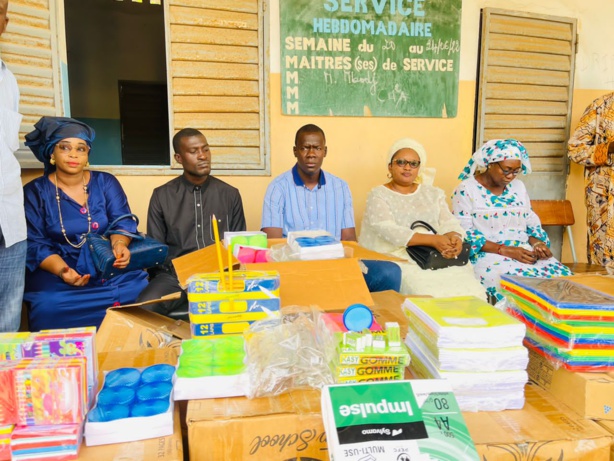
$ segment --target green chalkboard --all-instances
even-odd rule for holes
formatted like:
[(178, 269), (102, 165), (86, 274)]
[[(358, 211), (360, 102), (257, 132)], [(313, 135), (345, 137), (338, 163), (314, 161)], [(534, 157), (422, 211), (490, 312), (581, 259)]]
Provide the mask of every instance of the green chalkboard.
[(460, 54), (460, 31), (462, 0), (280, 0), (281, 36), (281, 81), (283, 113), (289, 115), (386, 116), (421, 117), (455, 117), (457, 113)]

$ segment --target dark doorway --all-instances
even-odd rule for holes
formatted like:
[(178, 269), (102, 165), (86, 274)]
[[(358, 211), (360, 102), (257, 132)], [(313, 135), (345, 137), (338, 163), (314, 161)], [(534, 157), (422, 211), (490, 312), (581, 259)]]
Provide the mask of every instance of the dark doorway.
[(167, 94), (167, 87), (165, 83), (136, 82), (132, 81), (119, 81), (119, 94), (122, 158), (122, 164), (127, 165), (163, 165), (168, 164), (169, 160), (168, 103)]
[[(68, 95), (70, 102), (70, 116), (83, 121), (97, 130), (90, 157), (90, 164), (95, 165), (170, 165), (168, 134), (169, 130), (168, 121), (162, 122), (157, 116), (162, 113), (168, 118), (166, 88), (166, 64), (164, 14), (163, 6), (149, 0), (140, 2), (107, 0), (64, 0), (66, 35), (68, 82)], [(131, 117), (131, 121), (123, 122), (120, 107), (120, 82), (136, 82), (150, 95), (140, 95), (141, 90), (133, 89), (123, 97), (127, 106), (125, 117)], [(148, 130), (140, 129), (149, 122), (156, 124)], [(165, 140), (158, 141), (161, 134), (165, 134)], [(156, 137), (153, 149), (152, 136)], [(129, 152), (124, 152), (125, 145)]]

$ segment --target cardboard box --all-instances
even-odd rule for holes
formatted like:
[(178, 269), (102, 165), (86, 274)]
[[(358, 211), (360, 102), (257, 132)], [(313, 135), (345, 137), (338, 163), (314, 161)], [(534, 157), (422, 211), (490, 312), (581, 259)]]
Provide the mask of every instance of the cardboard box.
[(178, 355), (181, 339), (187, 339), (191, 337), (189, 323), (169, 318), (144, 309), (138, 305), (121, 306), (108, 309), (105, 317), (96, 335), (96, 346), (99, 353), (104, 352), (134, 351), (150, 349), (166, 348), (168, 347), (177, 349)]
[(496, 412), (463, 413), (467, 427), (477, 449), (481, 461), (513, 461), (517, 460), (538, 461), (554, 460), (559, 461), (605, 461), (609, 459), (613, 435), (593, 421), (582, 418), (545, 391), (536, 386), (528, 384), (525, 389), (526, 403), (522, 410), (511, 410)]
[(581, 373), (568, 371), (563, 368), (558, 368), (551, 362), (533, 351), (529, 351), (529, 365), (527, 370), (531, 380), (543, 388), (583, 417), (597, 419), (614, 420), (614, 372), (604, 373)]
[(280, 275), (280, 297), (282, 307), (295, 305), (304, 306), (314, 305), (325, 311), (344, 309), (352, 304), (359, 303), (369, 306), (373, 305), (373, 300), (369, 292), (357, 259), (351, 258), (344, 258), (335, 260), (299, 261), (245, 264), (245, 269), (258, 271), (271, 270), (278, 271)]
[[(324, 310), (343, 309), (354, 303), (360, 303), (370, 306), (374, 304), (367, 287), (358, 262), (358, 258), (379, 260), (402, 261), (401, 259), (368, 250), (353, 242), (343, 242), (347, 258), (331, 260), (278, 262), (249, 264), (245, 265), (246, 270), (277, 270), (281, 277), (281, 297), (282, 307), (292, 305), (317, 305)], [(181, 286), (186, 288), (188, 278), (197, 273), (219, 272), (219, 268), (215, 246), (213, 245), (172, 260)], [(285, 243), (286, 239), (268, 239), (268, 247)], [(222, 251), (223, 266), (227, 269), (228, 261), (226, 251)], [(238, 263), (233, 257), (233, 264)]]
[(329, 461), (324, 429), (320, 411), (320, 391), (295, 391), (272, 398), (261, 398), (250, 400), (243, 397), (189, 401), (187, 411), (189, 454), (191, 461), (220, 460), (264, 461), (291, 460)]
[[(247, 399), (239, 397), (233, 398), (189, 401), (187, 419), (190, 456), (190, 461), (231, 460), (255, 460), (278, 461), (294, 459), (328, 460), (326, 439), (320, 412), (319, 391), (296, 391), (274, 398)], [(495, 412), (462, 413), (481, 461), (547, 461), (608, 461), (613, 435), (593, 421), (583, 419), (537, 386), (528, 385), (526, 389), (526, 403), (524, 409)]]
[(163, 437), (131, 442), (89, 447), (83, 443), (79, 453), (79, 460), (88, 461), (117, 460), (142, 461), (184, 461), (182, 437), (180, 423), (179, 408), (175, 405), (174, 414), (174, 431), (172, 435)]
[[(93, 461), (112, 460), (148, 461), (152, 460), (163, 461), (183, 461), (183, 446), (179, 412), (179, 407), (175, 405), (174, 414), (174, 431), (172, 435), (139, 441), (90, 447), (83, 444), (79, 453), (79, 460)], [(178, 354), (176, 350), (171, 348), (161, 348), (136, 351), (108, 352), (99, 353), (98, 358), (100, 371), (99, 378), (99, 387), (102, 383), (104, 372), (124, 367), (132, 367), (139, 368), (161, 363), (176, 365)]]
[[(89, 447), (82, 444), (79, 454), (79, 460), (96, 461), (107, 459), (119, 460), (124, 459), (134, 461), (154, 459), (158, 461), (183, 461), (183, 444), (181, 434), (181, 421), (179, 415), (179, 407), (175, 406), (173, 417), (173, 434), (165, 437), (158, 437), (151, 439), (93, 447)], [(161, 363), (166, 363), (170, 365), (177, 365), (177, 350), (170, 348), (162, 348), (137, 351), (109, 352), (98, 353), (98, 361), (100, 372), (98, 381), (101, 386), (104, 372), (126, 367), (142, 368)]]
[[(614, 422), (610, 421), (603, 420), (597, 421), (597, 422), (611, 434), (614, 436)], [(614, 444), (612, 444), (610, 450), (610, 461), (614, 461)]]
[(408, 325), (408, 320), (401, 307), (407, 297), (392, 290), (372, 293), (374, 304), (372, 308), (375, 318), (379, 324), (383, 326), (387, 322), (397, 322), (400, 327), (401, 340), (403, 341), (407, 333)]

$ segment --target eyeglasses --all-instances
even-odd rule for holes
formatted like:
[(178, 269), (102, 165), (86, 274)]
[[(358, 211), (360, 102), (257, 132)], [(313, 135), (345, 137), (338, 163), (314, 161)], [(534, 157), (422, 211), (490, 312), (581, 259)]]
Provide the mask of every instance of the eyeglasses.
[(74, 150), (79, 154), (83, 155), (87, 154), (90, 150), (89, 146), (85, 145), (81, 145), (74, 147), (73, 145), (66, 143), (58, 143), (56, 146), (59, 151), (60, 152), (64, 154), (68, 154), (73, 150)]
[(393, 162), (398, 166), (402, 168), (405, 168), (405, 166), (409, 165), (411, 169), (416, 169), (420, 166), (421, 162), (417, 160), (411, 160), (411, 161), (403, 159), (395, 159)]
[(305, 154), (309, 153), (312, 149), (313, 150), (317, 153), (320, 153), (324, 148), (320, 146), (308, 145), (304, 145), (306, 146), (302, 146), (298, 147), (298, 150)]
[(522, 170), (522, 168), (520, 168), (513, 170), (506, 170), (501, 166), (499, 162), (496, 162), (504, 176), (517, 176)]

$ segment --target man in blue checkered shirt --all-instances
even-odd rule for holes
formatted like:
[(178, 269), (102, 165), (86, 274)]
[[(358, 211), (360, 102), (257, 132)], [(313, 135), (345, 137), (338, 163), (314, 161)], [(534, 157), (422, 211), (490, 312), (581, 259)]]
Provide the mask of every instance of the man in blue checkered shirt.
[[(326, 230), (339, 240), (356, 241), (356, 236), (352, 197), (347, 182), (321, 169), (323, 161), (327, 154), (326, 140), (323, 130), (315, 125), (309, 124), (300, 128), (296, 133), (294, 151), (297, 162), (293, 168), (274, 179), (268, 187), (264, 201), (262, 217), (262, 229), (270, 239), (286, 237), (288, 232), (304, 230)], [(363, 260), (365, 280), (370, 291), (399, 290), (401, 281), (401, 268), (394, 263), (387, 261)]]

